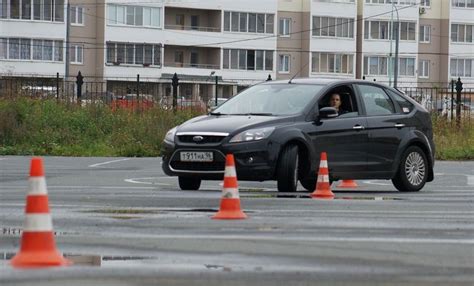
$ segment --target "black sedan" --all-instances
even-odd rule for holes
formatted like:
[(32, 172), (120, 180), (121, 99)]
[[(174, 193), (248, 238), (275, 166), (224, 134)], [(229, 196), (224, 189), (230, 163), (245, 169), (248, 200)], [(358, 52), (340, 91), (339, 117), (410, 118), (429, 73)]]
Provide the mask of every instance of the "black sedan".
[(351, 80), (296, 79), (291, 81), (270, 81), (250, 87), (227, 101), (209, 114), (194, 118), (170, 130), (164, 139), (162, 168), (167, 175), (179, 177), (180, 188), (184, 190), (198, 190), (202, 180), (222, 180), (225, 166), (225, 154), (231, 153), (235, 156), (238, 179), (254, 181), (277, 180), (279, 191), (289, 192), (296, 191), (298, 179), (309, 192), (315, 189), (320, 152), (327, 151), (330, 176), (331, 181), (342, 179), (390, 179), (399, 191), (418, 191), (428, 182), (433, 180), (434, 152), (433, 134), (430, 115), (421, 105), (392, 88), (372, 82)]

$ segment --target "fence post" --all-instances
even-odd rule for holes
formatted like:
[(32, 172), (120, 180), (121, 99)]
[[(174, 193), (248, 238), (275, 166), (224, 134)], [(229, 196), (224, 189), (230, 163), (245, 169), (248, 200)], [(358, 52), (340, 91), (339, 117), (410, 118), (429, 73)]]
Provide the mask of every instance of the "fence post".
[(139, 96), (140, 94), (139, 89), (140, 91), (140, 76), (141, 75), (137, 74), (136, 90), (137, 101), (137, 105), (138, 109), (137, 110), (141, 109), (140, 108)]
[(215, 79), (215, 105), (217, 108), (218, 104), (218, 77), (216, 74)]
[(176, 111), (177, 107), (177, 90), (179, 83), (179, 79), (177, 75), (177, 73), (174, 73), (172, 80), (173, 94), (173, 110)]
[(77, 76), (76, 76), (77, 94), (77, 100), (79, 104), (81, 102), (82, 90), (82, 86), (84, 82), (83, 81), (83, 77), (80, 71), (79, 71)]
[(56, 91), (57, 99), (59, 102), (59, 72), (57, 72), (56, 79)]
[(456, 109), (456, 116), (457, 126), (460, 127), (461, 123), (461, 92), (463, 89), (463, 84), (460, 79), (460, 77), (459, 77), (456, 83), (456, 93), (457, 91), (456, 100), (457, 104)]
[(454, 95), (455, 81), (453, 78), (451, 81), (451, 121), (453, 121), (454, 117)]

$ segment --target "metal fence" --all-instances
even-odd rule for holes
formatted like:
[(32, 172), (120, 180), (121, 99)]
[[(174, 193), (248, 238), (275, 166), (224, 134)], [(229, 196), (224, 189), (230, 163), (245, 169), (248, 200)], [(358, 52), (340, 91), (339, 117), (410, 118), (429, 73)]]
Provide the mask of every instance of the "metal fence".
[[(26, 96), (34, 98), (49, 98), (68, 103), (80, 104), (84, 106), (101, 104), (110, 106), (115, 109), (122, 108), (137, 110), (144, 110), (151, 107), (159, 107), (166, 110), (191, 110), (201, 112), (207, 112), (210, 106), (214, 105), (214, 92), (207, 89), (215, 87), (216, 83), (209, 82), (206, 91), (208, 95), (204, 96), (186, 95), (178, 93), (179, 87), (184, 88), (177, 75), (168, 80), (161, 80), (160, 85), (156, 82), (141, 81), (138, 75), (136, 81), (87, 81), (79, 74), (75, 80), (64, 80), (58, 76), (52, 79), (38, 78), (0, 78), (0, 98), (12, 98), (20, 96)], [(399, 88), (399, 90), (417, 101), (433, 114), (438, 116), (442, 116), (450, 120), (470, 120), (474, 115), (474, 89), (462, 88), (462, 83), (460, 79), (452, 82), (450, 88), (421, 88), (415, 87)], [(218, 96), (227, 98), (233, 95), (231, 93)], [(244, 87), (239, 86), (239, 90)]]

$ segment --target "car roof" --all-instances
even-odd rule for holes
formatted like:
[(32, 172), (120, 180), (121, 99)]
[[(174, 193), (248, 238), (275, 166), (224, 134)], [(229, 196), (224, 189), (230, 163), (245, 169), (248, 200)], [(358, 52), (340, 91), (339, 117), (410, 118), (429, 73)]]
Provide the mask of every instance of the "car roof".
[[(389, 87), (386, 85), (371, 81), (356, 79), (345, 79), (323, 78), (296, 78), (291, 80), (291, 84), (312, 84), (323, 85), (342, 84), (346, 84), (361, 83), (370, 84), (382, 87)], [(288, 80), (280, 80), (268, 81), (262, 84), (288, 84), (290, 80), (286, 79)]]

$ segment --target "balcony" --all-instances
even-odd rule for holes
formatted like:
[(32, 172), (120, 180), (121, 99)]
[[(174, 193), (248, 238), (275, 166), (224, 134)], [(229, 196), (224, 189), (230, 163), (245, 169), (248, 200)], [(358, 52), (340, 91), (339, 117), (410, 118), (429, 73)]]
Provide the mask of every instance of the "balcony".
[(171, 7), (165, 7), (165, 29), (174, 30), (186, 30), (202, 32), (221, 32), (221, 10), (190, 9)]
[(179, 46), (170, 45), (166, 45), (164, 51), (164, 66), (167, 67), (183, 68), (202, 69), (220, 69), (220, 48), (195, 47)]

